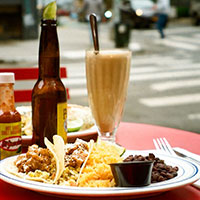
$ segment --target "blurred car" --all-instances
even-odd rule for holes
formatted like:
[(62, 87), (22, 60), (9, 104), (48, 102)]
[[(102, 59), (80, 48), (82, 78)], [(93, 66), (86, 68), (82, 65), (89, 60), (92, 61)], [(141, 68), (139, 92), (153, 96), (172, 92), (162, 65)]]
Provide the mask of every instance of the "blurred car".
[(193, 20), (193, 24), (196, 25), (200, 25), (200, 0), (192, 0), (190, 3), (190, 14)]
[(154, 8), (153, 10), (154, 5), (153, 1), (149, 0), (125, 0), (127, 1), (123, 1), (123, 3), (121, 7), (120, 8), (120, 18), (121, 22), (129, 24), (131, 28), (149, 28), (157, 21), (157, 17)]
[(61, 0), (57, 1), (57, 15), (60, 16), (69, 16), (71, 13), (73, 9), (73, 0)]
[[(57, 16), (68, 16), (70, 15), (73, 8), (73, 0), (59, 0), (55, 3), (57, 3)], [(51, 0), (37, 0), (37, 6), (39, 17), (40, 19), (42, 16), (43, 10), (46, 5), (51, 2), (53, 1)]]

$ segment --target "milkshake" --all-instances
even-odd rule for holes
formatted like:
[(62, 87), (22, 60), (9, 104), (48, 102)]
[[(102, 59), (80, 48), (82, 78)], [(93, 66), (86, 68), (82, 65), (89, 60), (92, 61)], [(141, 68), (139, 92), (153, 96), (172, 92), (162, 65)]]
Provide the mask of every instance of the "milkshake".
[(101, 51), (97, 54), (93, 51), (86, 51), (86, 68), (87, 84), (89, 103), (101, 138), (105, 138), (109, 139), (114, 137), (114, 134), (118, 126), (121, 119), (128, 86), (130, 67), (131, 55), (131, 51), (115, 50), (105, 50)]

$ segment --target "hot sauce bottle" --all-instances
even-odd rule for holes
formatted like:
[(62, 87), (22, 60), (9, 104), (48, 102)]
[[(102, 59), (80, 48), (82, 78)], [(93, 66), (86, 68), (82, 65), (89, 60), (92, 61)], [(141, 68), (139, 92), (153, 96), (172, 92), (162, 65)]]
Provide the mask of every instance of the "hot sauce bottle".
[(15, 107), (13, 86), (15, 81), (14, 77), (14, 73), (0, 73), (0, 160), (1, 160), (9, 156), (12, 156), (21, 153), (21, 145), (22, 141), (21, 136), (21, 117)]
[[(59, 48), (59, 44), (57, 34), (57, 26), (55, 17), (49, 16), (47, 18), (43, 17), (41, 24), (41, 31), (39, 51), (39, 76), (37, 81), (33, 89), (32, 94), (32, 112), (33, 134), (33, 142), (44, 148), (44, 137), (47, 137), (52, 142), (53, 135), (57, 134), (63, 137), (64, 141), (67, 142), (67, 121), (66, 123), (67, 115), (67, 99), (66, 90), (60, 78)], [(55, 5), (55, 2), (51, 2), (54, 4)]]

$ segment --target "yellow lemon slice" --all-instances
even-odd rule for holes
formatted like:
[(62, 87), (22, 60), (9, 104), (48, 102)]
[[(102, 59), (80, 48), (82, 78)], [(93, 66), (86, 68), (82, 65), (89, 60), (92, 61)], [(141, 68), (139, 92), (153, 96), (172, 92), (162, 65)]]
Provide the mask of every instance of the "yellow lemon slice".
[(83, 120), (81, 119), (76, 119), (74, 120), (68, 120), (67, 123), (67, 128), (68, 132), (74, 132), (80, 130), (80, 129), (83, 125)]
[(44, 9), (43, 14), (43, 19), (49, 20), (56, 19), (56, 12), (57, 10), (56, 1), (54, 1), (48, 4), (47, 5)]

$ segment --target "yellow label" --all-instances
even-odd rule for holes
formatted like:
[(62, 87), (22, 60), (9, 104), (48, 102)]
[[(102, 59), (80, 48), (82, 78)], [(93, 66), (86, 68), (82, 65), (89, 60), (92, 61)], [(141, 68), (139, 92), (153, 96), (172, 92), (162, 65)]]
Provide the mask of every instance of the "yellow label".
[(21, 122), (15, 122), (13, 123), (0, 123), (0, 160), (1, 160), (7, 157), (15, 155), (21, 153), (21, 145), (22, 141), (21, 136)]
[(63, 102), (65, 103), (58, 103), (57, 106), (57, 134), (61, 136), (64, 140), (66, 144), (67, 140), (67, 102)]

